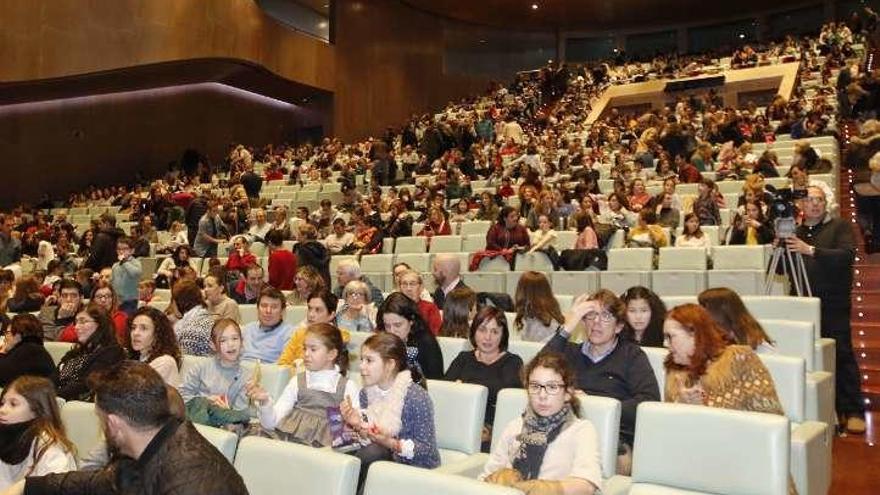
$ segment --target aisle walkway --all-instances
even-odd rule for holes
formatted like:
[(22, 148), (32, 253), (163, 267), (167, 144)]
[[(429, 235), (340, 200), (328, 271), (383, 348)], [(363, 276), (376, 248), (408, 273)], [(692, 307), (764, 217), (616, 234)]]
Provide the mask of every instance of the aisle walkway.
[[(880, 432), (878, 428), (880, 405), (880, 254), (866, 255), (861, 231), (855, 224), (855, 209), (852, 191), (852, 171), (842, 170), (840, 178), (840, 193), (841, 217), (852, 220), (857, 249), (854, 275), (852, 323), (853, 345), (861, 369), (862, 387), (866, 402), (868, 431), (864, 436), (843, 435), (835, 438), (833, 449), (833, 480), (830, 494), (856, 495), (880, 493), (880, 472), (873, 468), (880, 465), (880, 449), (876, 446)], [(858, 130), (852, 125), (843, 125), (841, 149), (847, 144), (847, 136), (852, 136)]]

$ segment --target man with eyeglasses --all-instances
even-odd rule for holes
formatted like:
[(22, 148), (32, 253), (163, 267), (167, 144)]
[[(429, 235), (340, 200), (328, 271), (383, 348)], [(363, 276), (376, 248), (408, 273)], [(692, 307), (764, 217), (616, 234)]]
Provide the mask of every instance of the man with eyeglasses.
[[(618, 399), (622, 404), (618, 454), (618, 472), (627, 474), (631, 460), (631, 450), (634, 440), (637, 408), (640, 403), (646, 401), (661, 401), (658, 383), (645, 353), (634, 341), (619, 337), (625, 322), (626, 306), (615, 294), (604, 288), (591, 295), (585, 294), (575, 299), (565, 317), (565, 321), (545, 346), (543, 350), (562, 353), (577, 375), (577, 387), (588, 394)], [(571, 343), (570, 338), (581, 322), (585, 329), (583, 344)]]
[(853, 351), (850, 321), (851, 309), (851, 292), (853, 280), (853, 266), (855, 251), (852, 225), (844, 219), (831, 217), (827, 211), (827, 199), (823, 188), (812, 186), (807, 188), (807, 196), (801, 200), (800, 207), (804, 214), (803, 221), (796, 231), (796, 237), (786, 239), (786, 245), (790, 251), (802, 254), (812, 295), (821, 299), (821, 336), (836, 340), (836, 372), (835, 376), (836, 404), (840, 427), (853, 434), (864, 434), (866, 426), (864, 419), (864, 404), (860, 388), (859, 371)]
[(63, 279), (60, 283), (58, 297), (50, 296), (38, 314), (38, 318), (43, 327), (45, 340), (54, 340), (69, 327), (73, 331), (75, 315), (80, 311), (82, 304), (81, 284), (71, 279)]

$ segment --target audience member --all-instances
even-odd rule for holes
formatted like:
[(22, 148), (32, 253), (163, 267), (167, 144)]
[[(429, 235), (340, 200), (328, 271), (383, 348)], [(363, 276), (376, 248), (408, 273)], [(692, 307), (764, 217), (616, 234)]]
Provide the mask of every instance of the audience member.
[(516, 313), (514, 324), (521, 340), (536, 342), (547, 342), (555, 333), (560, 324), (564, 322), (564, 317), (548, 280), (544, 274), (534, 271), (529, 271), (522, 274), (518, 282), (514, 298)]
[(130, 351), (130, 358), (149, 364), (162, 378), (165, 383), (173, 387), (179, 387), (181, 383), (180, 370), (182, 363), (182, 356), (172, 324), (162, 312), (155, 308), (146, 306), (138, 309), (132, 317), (128, 339), (126, 346)]
[(73, 400), (87, 401), (93, 399), (87, 381), (90, 374), (108, 369), (123, 360), (125, 356), (123, 349), (119, 345), (116, 339), (112, 321), (105, 310), (94, 304), (90, 304), (76, 315), (77, 344), (63, 356), (58, 364), (57, 373), (54, 377), (58, 396), (68, 401)]
[(439, 335), (446, 337), (465, 338), (469, 334), (470, 324), (476, 312), (476, 295), (469, 287), (463, 287), (452, 290), (447, 296), (443, 308), (443, 317), (442, 324), (439, 331)]
[(376, 331), (393, 333), (406, 344), (407, 367), (414, 370), (427, 379), (441, 379), (444, 371), (442, 352), (436, 339), (419, 313), (416, 304), (406, 296), (400, 293), (392, 293), (383, 303), (378, 310), (376, 318)]
[(268, 363), (275, 363), (281, 355), (285, 345), (290, 339), (294, 329), (293, 325), (284, 321), (286, 302), (284, 295), (278, 289), (268, 286), (262, 290), (257, 301), (258, 321), (254, 322), (246, 322), (242, 329), (243, 341), (242, 360), (256, 360)]
[(18, 377), (27, 375), (51, 378), (55, 371), (55, 364), (43, 344), (43, 329), (38, 319), (30, 314), (22, 314), (16, 315), (10, 320), (6, 315), (0, 314), (0, 329), (4, 338), (2, 347), (0, 347), (0, 388), (6, 387)]
[(210, 339), (211, 328), (214, 324), (214, 318), (208, 311), (201, 291), (195, 282), (187, 280), (181, 280), (176, 283), (173, 289), (172, 295), (175, 305), (182, 316), (174, 323), (173, 328), (182, 353), (197, 356), (206, 356), (211, 354)]
[(661, 298), (649, 289), (641, 286), (636, 286), (629, 289), (620, 297), (626, 306), (626, 319), (622, 333), (623, 337), (631, 340), (641, 346), (652, 347), (663, 347), (663, 324), (667, 309)]

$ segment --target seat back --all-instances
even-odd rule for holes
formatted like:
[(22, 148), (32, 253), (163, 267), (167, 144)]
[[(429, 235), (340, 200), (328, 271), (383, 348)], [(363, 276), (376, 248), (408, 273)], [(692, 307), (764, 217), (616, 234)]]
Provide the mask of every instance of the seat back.
[[(260, 363), (261, 375), (261, 379), (262, 387), (266, 390), (273, 399), (277, 401), (290, 379), (290, 368), (286, 366), (282, 366), (269, 363)], [(253, 370), (256, 365), (255, 361), (242, 361), (242, 366), (247, 369)]]
[(434, 406), (434, 417), (437, 444), (443, 464), (453, 461), (463, 459), (468, 455), (480, 453), (481, 435), (485, 415), (488, 389), (481, 385), (435, 380), (428, 380), (427, 390)]
[(507, 351), (520, 357), (526, 366), (534, 357), (538, 355), (545, 345), (539, 342), (535, 342), (520, 340), (515, 340), (511, 339), (508, 343), (508, 347)]
[(460, 274), (466, 285), (476, 292), (505, 292), (506, 279), (505, 278), (506, 273), (480, 272), (469, 272)]
[(680, 404), (644, 402), (638, 408), (632, 468), (633, 493), (671, 493), (670, 488), (695, 492), (727, 494), (786, 495), (788, 487), (790, 438), (789, 421), (784, 416)]
[(697, 247), (662, 247), (659, 251), (659, 261), (658, 266), (659, 270), (706, 270), (707, 266), (707, 252), (705, 248)]
[(470, 235), (481, 235), (484, 239), (491, 226), (491, 222), (487, 221), (473, 221), (462, 223), (458, 233), (463, 236)]
[(239, 314), (241, 318), (241, 322), (242, 326), (252, 322), (258, 321), (258, 309), (256, 304), (238, 304)]
[(794, 423), (800, 423), (805, 421), (805, 409), (806, 373), (805, 361), (801, 358), (770, 354), (757, 354), (768, 370), (773, 380), (776, 392), (786, 416)]
[(251, 436), (244, 438), (239, 444), (234, 465), (251, 494), (274, 494), (290, 492), (294, 482), (297, 495), (351, 495), (356, 491), (360, 462), (358, 458), (324, 449), (263, 438)]
[(429, 250), (430, 253), (454, 253), (462, 251), (462, 237), (459, 235), (444, 235), (442, 236), (436, 236), (432, 238)]
[(684, 295), (697, 294), (706, 289), (707, 271), (703, 270), (660, 270), (651, 272), (651, 287), (654, 292), (660, 296), (671, 295)]
[[(486, 244), (486, 233), (481, 234), (474, 234), (466, 235), (462, 234), (463, 239), (462, 242), (462, 251), (471, 253), (485, 250)], [(462, 229), (466, 224), (462, 224)]]
[(440, 347), (443, 359), (443, 366), (444, 372), (458, 355), (463, 351), (469, 350), (471, 347), (467, 339), (463, 338), (439, 336), (436, 338)]
[(395, 245), (395, 253), (426, 253), (427, 247), (427, 237), (412, 236), (410, 237), (397, 237)]
[(413, 270), (421, 273), (430, 272), (431, 270), (431, 255), (423, 252), (419, 253), (410, 253), (396, 254), (394, 258), (394, 263), (407, 263)]
[(461, 476), (423, 469), (393, 462), (381, 461), (371, 465), (364, 489), (364, 495), (386, 495), (396, 493), (420, 493), (444, 495), (452, 494), (459, 495), (522, 495), (522, 492), (516, 489), (483, 482)]
[(653, 248), (613, 248), (608, 250), (608, 271), (650, 271), (653, 267)]
[(696, 304), (698, 303), (696, 295), (665, 295), (661, 297), (667, 309), (670, 310), (675, 307), (684, 304), (692, 303)]
[(238, 440), (238, 436), (230, 431), (200, 424), (193, 423), (194, 426), (205, 439), (219, 451), (223, 454), (226, 459), (231, 463), (234, 461)]
[(362, 272), (386, 272), (391, 271), (393, 263), (393, 255), (387, 254), (377, 254), (375, 255), (366, 255), (361, 257), (360, 261), (360, 265)]
[[(582, 392), (578, 392), (577, 396), (580, 402), (582, 418), (590, 421), (597, 431), (600, 451), (600, 461), (604, 478), (609, 478), (615, 474), (616, 468), (621, 408), (621, 404), (618, 400), (606, 397), (588, 395)], [(508, 423), (521, 415), (525, 409), (528, 401), (527, 392), (523, 389), (503, 389), (498, 393), (492, 435), (492, 446), (494, 447)]]
[(359, 369), (361, 347), (366, 340), (374, 333), (370, 332), (350, 332), (350, 339), (347, 346), (349, 353), (349, 364), (350, 374), (352, 374)]
[(814, 326), (814, 339), (821, 339), (821, 314), (820, 299), (813, 297), (771, 296), (743, 296), (742, 300), (747, 308), (756, 319), (785, 319), (812, 322)]
[(813, 327), (811, 323), (803, 321), (772, 319), (763, 319), (758, 321), (773, 341), (778, 353), (783, 356), (799, 357), (804, 359), (807, 371), (815, 371), (814, 349), (815, 343)]
[(77, 401), (67, 401), (61, 408), (61, 417), (68, 437), (75, 446), (78, 459), (82, 459), (93, 449), (104, 442), (102, 429), (93, 403)]
[(47, 341), (43, 343), (45, 348), (52, 358), (56, 366), (57, 366), (63, 356), (73, 348), (75, 344), (64, 342), (59, 342)]
[(734, 246), (716, 246), (712, 248), (713, 268), (722, 270), (733, 269), (742, 269), (765, 270), (767, 265), (766, 260), (766, 251), (764, 246), (732, 245)]
[(669, 352), (665, 347), (651, 347), (643, 346), (642, 349), (645, 353), (648, 359), (658, 384), (659, 390), (662, 398), (665, 393), (665, 381), (666, 371), (663, 364)]
[(576, 296), (586, 293), (592, 293), (599, 289), (599, 273), (595, 271), (572, 272), (558, 271), (552, 273), (552, 285), (554, 293)]

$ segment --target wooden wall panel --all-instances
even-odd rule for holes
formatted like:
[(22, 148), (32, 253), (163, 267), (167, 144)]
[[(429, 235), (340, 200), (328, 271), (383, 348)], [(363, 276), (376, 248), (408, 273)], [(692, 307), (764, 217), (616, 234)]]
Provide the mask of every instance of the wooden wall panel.
[(0, 81), (23, 81), (67, 76), (145, 64), (197, 58), (216, 57), (243, 59), (262, 65), (280, 76), (322, 89), (333, 91), (335, 79), (333, 46), (286, 28), (263, 13), (253, 0), (0, 0), (4, 26), (0, 33)]
[(369, 2), (340, 2), (337, 8), (336, 30), (336, 68), (337, 76), (334, 101), (334, 132), (346, 139), (358, 139), (380, 133), (388, 125), (399, 125), (413, 113), (439, 109), (451, 100), (481, 92), (487, 87), (487, 79), (444, 74), (444, 21), (406, 6), (396, 0), (374, 0)]

